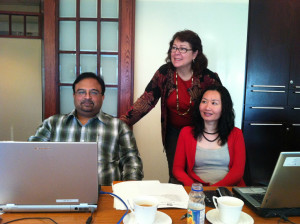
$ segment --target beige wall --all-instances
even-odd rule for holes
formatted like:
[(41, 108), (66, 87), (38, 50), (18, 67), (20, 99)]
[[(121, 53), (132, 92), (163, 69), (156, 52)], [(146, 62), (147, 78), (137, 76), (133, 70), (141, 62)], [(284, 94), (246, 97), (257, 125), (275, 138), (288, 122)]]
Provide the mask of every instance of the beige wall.
[(1, 107), (0, 112), (0, 140), (5, 140), (26, 141), (28, 137), (34, 133), (37, 127), (42, 122), (42, 99), (41, 76), (41, 40), (34, 40), (14, 38), (0, 38), (0, 75), (1, 79), (0, 84), (0, 103)]
[[(233, 100), (236, 113), (236, 126), (241, 128), (244, 89), (246, 48), (248, 8), (248, 0), (140, 0), (136, 0), (135, 55), (134, 94), (135, 101), (142, 93), (155, 72), (164, 62), (167, 55), (168, 45), (174, 33), (180, 30), (186, 29), (190, 29), (198, 33), (202, 40), (204, 52), (209, 61), (208, 68), (218, 73), (223, 83), (229, 90)], [(145, 179), (157, 179), (163, 182), (168, 182), (168, 174), (166, 157), (163, 151), (161, 140), (160, 115), (160, 101), (154, 109), (137, 123), (134, 126), (134, 131), (144, 164)]]

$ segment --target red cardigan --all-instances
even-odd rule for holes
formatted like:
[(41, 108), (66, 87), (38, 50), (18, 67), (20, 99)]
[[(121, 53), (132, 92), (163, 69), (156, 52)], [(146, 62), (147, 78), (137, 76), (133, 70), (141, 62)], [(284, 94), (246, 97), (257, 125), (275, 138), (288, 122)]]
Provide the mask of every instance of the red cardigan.
[[(199, 182), (205, 185), (210, 185), (202, 180), (195, 174), (193, 170), (195, 162), (196, 148), (197, 142), (193, 136), (193, 128), (189, 126), (182, 128), (178, 139), (174, 162), (173, 167), (173, 174), (176, 178), (176, 179), (184, 184), (184, 186), (191, 186), (195, 182)], [(243, 179), (244, 170), (245, 166), (245, 145), (243, 135), (241, 130), (235, 127), (231, 132), (228, 138), (228, 146), (230, 159), (229, 166), (229, 171), (227, 175), (221, 180), (211, 186), (245, 186)]]

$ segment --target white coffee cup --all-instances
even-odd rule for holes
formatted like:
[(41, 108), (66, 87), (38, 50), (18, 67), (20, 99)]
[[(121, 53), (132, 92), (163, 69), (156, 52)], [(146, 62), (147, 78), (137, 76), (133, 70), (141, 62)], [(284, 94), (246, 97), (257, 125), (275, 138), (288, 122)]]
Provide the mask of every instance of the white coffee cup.
[(213, 202), (215, 206), (219, 213), (219, 220), (225, 224), (234, 224), (238, 223), (241, 213), (242, 208), (244, 204), (245, 203), (241, 200), (235, 197), (227, 196), (217, 197), (213, 196)]
[(137, 224), (153, 224), (155, 219), (156, 213), (157, 213), (158, 201), (155, 197), (151, 196), (140, 196), (133, 199), (134, 206), (134, 210), (135, 218)]

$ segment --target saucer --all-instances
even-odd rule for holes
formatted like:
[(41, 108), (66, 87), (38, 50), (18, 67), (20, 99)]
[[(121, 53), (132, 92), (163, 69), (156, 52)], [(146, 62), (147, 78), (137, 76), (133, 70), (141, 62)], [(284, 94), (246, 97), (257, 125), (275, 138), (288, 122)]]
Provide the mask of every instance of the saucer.
[[(162, 212), (158, 211), (157, 211), (155, 219), (154, 224), (172, 224), (172, 219), (166, 214)], [(135, 217), (136, 216), (132, 213), (127, 214), (124, 218), (123, 221), (124, 224), (136, 224)]]
[[(219, 213), (217, 209), (212, 209), (206, 213), (206, 217), (209, 222), (213, 224), (223, 224), (219, 219), (218, 217)], [(249, 215), (247, 213), (241, 212), (240, 218), (237, 224), (253, 224), (254, 222), (253, 218)]]

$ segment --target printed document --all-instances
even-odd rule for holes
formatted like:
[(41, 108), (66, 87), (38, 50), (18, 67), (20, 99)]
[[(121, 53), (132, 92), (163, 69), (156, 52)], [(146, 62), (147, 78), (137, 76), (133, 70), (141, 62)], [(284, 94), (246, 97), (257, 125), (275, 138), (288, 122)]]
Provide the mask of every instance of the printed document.
[[(120, 197), (128, 206), (128, 200), (133, 207), (133, 203), (132, 199), (138, 196), (146, 195), (149, 196), (154, 196), (158, 199), (159, 203), (158, 208), (178, 208), (187, 209), (188, 200), (189, 198), (187, 193), (182, 185), (173, 184), (165, 183), (161, 183), (157, 180), (151, 181), (129, 181), (117, 183), (112, 185), (113, 193)], [(118, 199), (114, 197), (114, 208), (118, 210), (126, 210), (126, 209), (122, 202)]]

